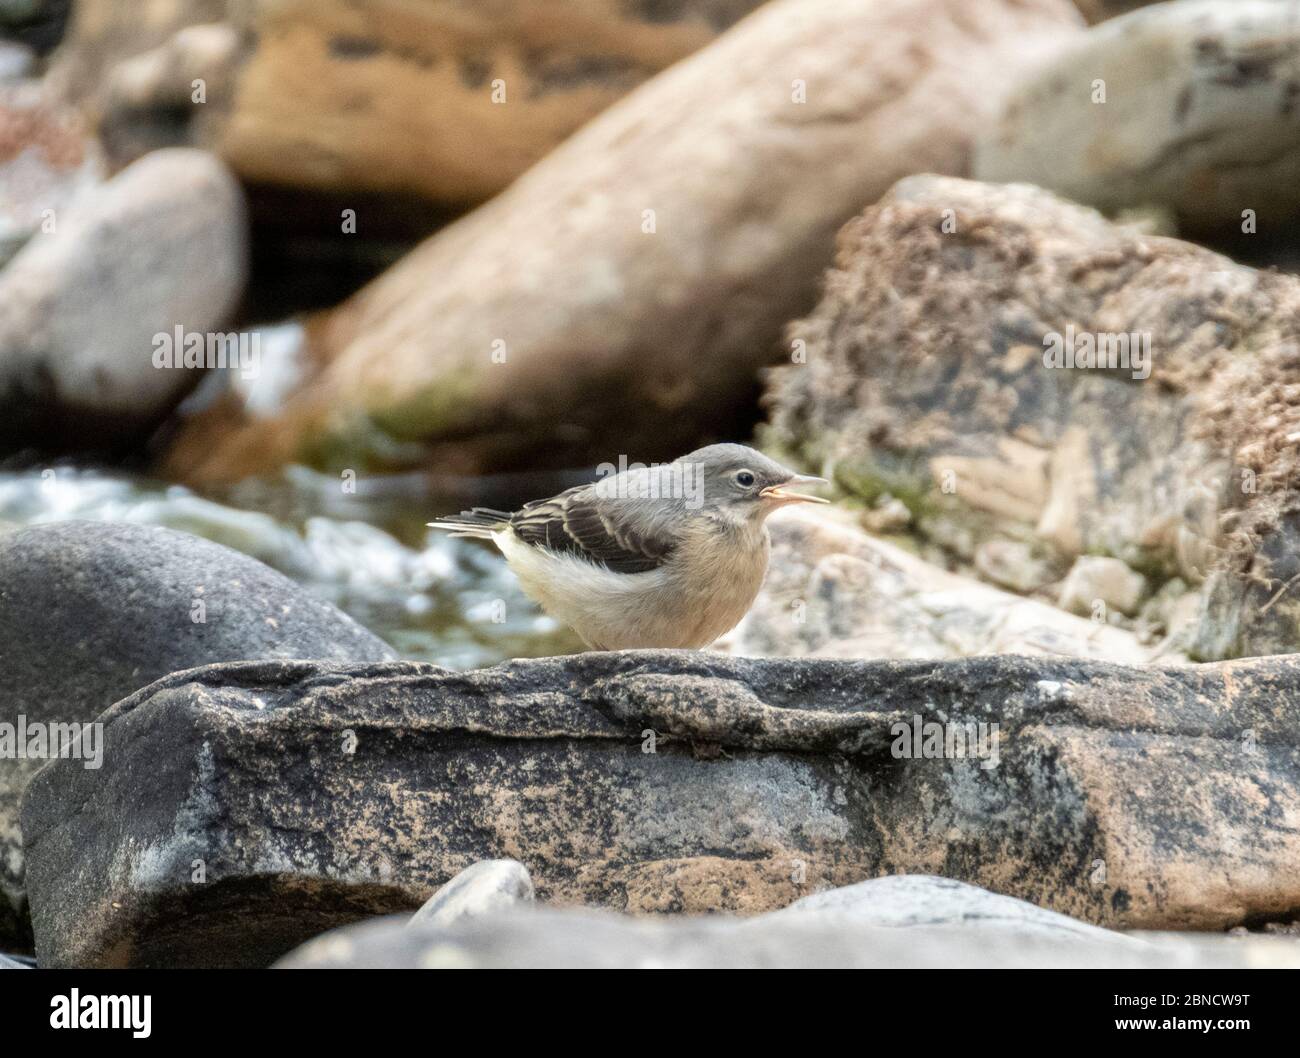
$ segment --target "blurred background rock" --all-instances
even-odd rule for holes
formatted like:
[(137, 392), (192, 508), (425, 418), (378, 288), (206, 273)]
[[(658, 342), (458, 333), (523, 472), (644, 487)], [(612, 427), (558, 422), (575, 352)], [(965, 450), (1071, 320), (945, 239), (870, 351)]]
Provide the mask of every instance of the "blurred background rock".
[[(1113, 928), (1255, 928), (1295, 916), (1300, 802), (1293, 658), (1186, 664), (1300, 651), (1300, 277), (1300, 0), (566, 0), (0, 0), (0, 660), (10, 679), (0, 719), (109, 720), (103, 777), (72, 763), (0, 773), (0, 949), (37, 949), (48, 964), (263, 962), (325, 928), (414, 906), (475, 859), (519, 856), (537, 880), (537, 894), (631, 911), (768, 911), (813, 890), (899, 870), (945, 874)], [(664, 460), (714, 440), (749, 441), (836, 484), (835, 506), (775, 515), (769, 579), (747, 618), (707, 656), (575, 654), (580, 643), (525, 599), (495, 550), (428, 531), (431, 516), (475, 504), (508, 508), (592, 479), (599, 463)], [(885, 709), (1006, 722), (1013, 734), (1003, 772), (884, 753)], [(1042, 356), (1053, 334), (1149, 339), (1149, 371), (1051, 369)], [(898, 896), (906, 918), (951, 899), (922, 878)], [(968, 940), (895, 962), (989, 957)], [(228, 338), (256, 356), (221, 368), (207, 357)], [(336, 752), (345, 725), (362, 731), (358, 758)], [(642, 751), (645, 727), (673, 732), (657, 756)], [(196, 855), (220, 885), (190, 885)], [(1263, 958), (1215, 945), (1198, 958)], [(1026, 937), (1003, 960), (1033, 956)]]
[[(282, 306), (331, 303), (393, 261), (415, 240), (497, 193), (589, 119), (642, 82), (709, 41), (756, 6), (759, 0), (688, 0), (664, 4), (592, 0), (561, 4), (532, 0), (480, 5), (441, 0), (419, 2), (308, 0), (239, 2), (200, 0), (142, 7), (130, 0), (89, 0), (77, 4), (49, 76), (57, 94), (92, 115), (112, 161), (118, 166), (160, 146), (185, 144), (210, 149), (230, 165), (248, 189), (255, 232), (255, 294), (270, 308), (283, 282)], [(335, 220), (346, 207), (365, 217), (356, 239), (340, 240)], [(492, 81), (507, 83), (508, 106), (492, 102)], [(204, 82), (205, 103), (193, 104), (195, 80)]]
[[(16, 523), (72, 517), (152, 519), (233, 543), (329, 596), (410, 656), (464, 664), (573, 646), (508, 587), (490, 553), (425, 537), (427, 516), (475, 502), (509, 506), (587, 479), (601, 461), (669, 459), (707, 441), (753, 439), (836, 480), (851, 520), (929, 564), (902, 577), (863, 573), (861, 542), (828, 525), (835, 549), (781, 591), (834, 582), (840, 595), (885, 593), (896, 600), (892, 628), (844, 618), (795, 633), (755, 619), (735, 649), (912, 655), (920, 642), (936, 657), (1002, 640), (990, 616), (1023, 599), (1032, 634), (1006, 640), (1095, 657), (1096, 644), (1057, 635), (1097, 583), (1116, 587), (1104, 622), (1113, 656), (1217, 657), (1296, 646), (1300, 627), (1285, 598), (1258, 610), (1288, 578), (1291, 285), (1245, 265), (1293, 270), (1300, 198), (1300, 5), (1294, 0), (1186, 0), (1152, 5), (1096, 0), (772, 0), (410, 2), (0, 0), (0, 439), (5, 517)], [(1084, 323), (1106, 330), (1162, 329), (1161, 365), (1150, 384), (1034, 370), (1042, 329)], [(152, 367), (153, 340), (174, 331), (258, 335), (259, 372)], [(1002, 589), (925, 633), (931, 587), (950, 574)], [(1141, 425), (1108, 439), (1101, 428), (1117, 406), (1140, 414)], [(1246, 497), (1219, 486), (1243, 467), (1269, 484)], [(1264, 348), (1267, 372), (1241, 384), (1242, 358)], [(932, 241), (924, 225), (952, 210), (953, 237)], [(934, 475), (956, 466), (966, 486), (949, 498)], [(984, 183), (897, 183), (920, 174), (976, 178)], [(1057, 197), (999, 190), (1005, 182), (1034, 183)]]

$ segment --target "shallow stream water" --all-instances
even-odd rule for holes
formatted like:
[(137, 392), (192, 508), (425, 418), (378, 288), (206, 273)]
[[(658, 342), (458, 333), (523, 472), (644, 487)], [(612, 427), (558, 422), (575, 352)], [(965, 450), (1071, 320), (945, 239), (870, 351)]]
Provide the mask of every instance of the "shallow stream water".
[(235, 487), (220, 496), (201, 496), (188, 489), (114, 471), (62, 467), (0, 473), (0, 522), (21, 525), (75, 519), (163, 525), (212, 540), (259, 559), (339, 607), (392, 645), (403, 657), (458, 668), (478, 667), (508, 658), (550, 655), (581, 649), (580, 641), (524, 597), (501, 557), (489, 545), (450, 537), (423, 525), (435, 515), (459, 508), (458, 502), (426, 495), (407, 487), (380, 488), (372, 481), (352, 495), (343, 491), (338, 480), (293, 467), (278, 480)]

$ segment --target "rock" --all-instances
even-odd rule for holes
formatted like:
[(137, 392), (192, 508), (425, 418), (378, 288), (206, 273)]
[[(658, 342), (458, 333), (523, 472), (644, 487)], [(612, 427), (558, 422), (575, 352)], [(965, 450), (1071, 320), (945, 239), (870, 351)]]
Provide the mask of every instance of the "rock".
[(781, 916), (836, 915), (852, 920), (856, 925), (905, 929), (940, 926), (982, 933), (1005, 930), (1023, 936), (1054, 937), (1060, 940), (1091, 939), (1121, 947), (1126, 944), (1138, 946), (1140, 942), (1031, 904), (946, 878), (924, 875), (898, 875), (879, 878), (806, 896), (774, 915)]
[(1203, 600), (1200, 593), (1191, 590), (1181, 579), (1176, 578), (1167, 583), (1144, 604), (1137, 620), (1135, 631), (1142, 642), (1162, 641), (1161, 650), (1187, 651), (1192, 645), (1199, 622)]
[(902, 501), (886, 494), (879, 497), (873, 509), (866, 513), (863, 518), (864, 526), (873, 533), (902, 533), (911, 523), (912, 517), (910, 511)]
[(1028, 593), (1039, 589), (1057, 578), (1057, 572), (1052, 562), (1042, 558), (1033, 544), (1025, 541), (999, 540), (984, 540), (974, 551), (973, 562), (977, 571), (987, 580), (1020, 593)]
[(54, 230), (31, 239), (0, 274), (0, 301), (7, 309), (0, 321), (0, 446), (107, 450), (138, 438), (174, 406), (199, 376), (195, 368), (154, 366), (159, 335), (169, 339), (178, 331), (204, 336), (205, 348), (236, 305), (246, 279), (246, 230), (241, 194), (233, 178), (215, 158), (195, 150), (158, 151), (123, 171), (98, 191), (56, 217)]
[(904, 659), (953, 658), (992, 653), (1071, 656), (1141, 665), (1157, 653), (1172, 663), (1180, 656), (1166, 644), (1145, 648), (1131, 632), (1078, 618), (1046, 603), (1009, 594), (935, 566), (893, 544), (867, 536), (835, 511), (792, 509), (770, 518), (773, 549), (766, 584), (748, 615), (717, 647), (742, 656), (807, 656)]
[[(944, 663), (737, 659), (692, 652), (629, 651), (523, 661), (462, 673), (410, 662), (347, 667), (312, 661), (243, 662), (172, 674), (104, 713), (104, 768), (93, 775), (71, 760), (53, 760), (31, 780), (21, 808), (37, 952), (42, 966), (264, 965), (321, 931), (372, 915), (414, 911), (433, 889), (478, 860), (507, 856), (527, 865), (540, 902), (642, 912), (767, 912), (811, 893), (892, 872), (943, 874), (1095, 924), (1122, 928), (1213, 929), (1283, 918), (1300, 904), (1300, 839), (1290, 822), (1300, 811), (1300, 658), (1268, 658), (1184, 668), (1140, 668), (1069, 659), (986, 657)], [(925, 725), (943, 722), (951, 756), (943, 757)]]
[(1099, 556), (1082, 556), (1075, 560), (1062, 586), (1059, 604), (1062, 608), (1074, 613), (1085, 615), (1097, 613), (1100, 602), (1103, 614), (1108, 607), (1130, 616), (1135, 614), (1147, 592), (1145, 579), (1118, 559)]
[(411, 918), (410, 925), (444, 927), (465, 918), (482, 917), (516, 909), (534, 902), (534, 888), (527, 868), (516, 860), (484, 860), (462, 871), (437, 891)]
[(102, 164), (97, 149), (73, 112), (54, 106), (35, 83), (6, 84), (5, 65), (21, 61), (20, 47), (0, 41), (0, 269), (31, 236), (57, 219), (78, 196), (94, 186), (102, 179)]
[[(763, 437), (774, 453), (834, 475), (842, 488), (870, 502), (884, 490), (909, 502), (919, 535), (968, 562), (987, 539), (1035, 540), (1064, 568), (1085, 553), (1118, 558), (1145, 576), (1152, 591), (1177, 576), (1205, 598), (1190, 649), (1200, 659), (1285, 652), (1300, 648), (1300, 523), (1289, 511), (1296, 503), (1295, 438), (1300, 435), (1300, 404), (1293, 392), (1300, 347), (1300, 279), (1239, 266), (1195, 246), (1109, 224), (1097, 213), (1025, 185), (991, 185), (937, 177), (906, 179), (842, 233), (839, 254), (820, 307), (788, 332), (807, 344), (807, 363), (780, 368), (771, 379), (772, 426)], [(1070, 341), (1083, 361), (1096, 344), (1129, 370), (1055, 367)]]
[[(221, 544), (268, 565), (306, 589), (308, 594), (334, 605), (394, 647), (405, 659), (430, 661), (454, 668), (480, 667), (513, 657), (572, 652), (583, 648), (576, 635), (539, 611), (494, 549), (450, 539), (447, 534), (431, 529), (405, 543), (373, 523), (394, 527), (393, 511), (428, 506), (412, 499), (410, 479), (361, 478), (354, 493), (340, 487), (340, 481), (294, 467), (275, 482), (250, 482), (228, 495), (229, 505), (124, 471), (62, 467), (0, 472), (0, 524), (28, 525), (75, 520), (123, 522), (167, 527)], [(519, 483), (464, 482), (459, 496), (445, 501), (451, 510), (474, 505), (516, 506), (527, 496), (550, 495), (589, 478), (558, 475), (518, 488)], [(428, 483), (429, 495), (446, 496), (437, 480)]]
[[(699, 48), (755, 7), (760, 0), (683, 0), (666, 5), (593, 0), (575, 8), (542, 0), (507, 0), (485, 7), (440, 0), (418, 0), (395, 7), (380, 0), (315, 0), (311, 4), (245, 3), (186, 0), (144, 10), (129, 0), (79, 0), (79, 15), (54, 73), (67, 95), (102, 114), (106, 139), (117, 160), (169, 142), (199, 145), (218, 152), (247, 181), (327, 190), (411, 192), (447, 203), (478, 203), (493, 196), (591, 118), (637, 85)], [(205, 102), (193, 103), (193, 79), (205, 80)], [(504, 102), (493, 90), (504, 81)]]
[(635, 452), (645, 459), (675, 458), (697, 439), (744, 435), (752, 418), (757, 370), (781, 356), (780, 326), (811, 302), (837, 227), (905, 172), (964, 170), (973, 137), (1019, 62), (1076, 31), (1077, 13), (1062, 0), (992, 0), (973, 9), (963, 0), (829, 0), (811, 7), (797, 0), (778, 0), (593, 121), (484, 207), (438, 233), (312, 329), (307, 362), (318, 369), (275, 415), (254, 416), (234, 397), (198, 415), (182, 430), (166, 461), (166, 475), (201, 482), (235, 480), (296, 461), (338, 469), (429, 463), (467, 473), (587, 464), (596, 451)]
[[(167, 529), (137, 525), (72, 522), (21, 529), (0, 538), (0, 658), (7, 682), (0, 725), (88, 723), (111, 704), (170, 672), (221, 660), (312, 657), (337, 661), (375, 662), (395, 657), (386, 645), (326, 603), (321, 603), (279, 574), (227, 548)], [(42, 759), (5, 759), (0, 774), (0, 944), (23, 940), (23, 856), (18, 820), (18, 797)], [(100, 774), (76, 760), (69, 762), (92, 778)], [(142, 790), (152, 790), (151, 782), (141, 776)]]
[(988, 181), (1027, 181), (1106, 210), (1155, 204), (1172, 209), (1184, 231), (1241, 233), (1246, 212), (1257, 219), (1258, 230), (1284, 232), (1300, 218), (1300, 4), (1292, 0), (1189, 0), (1162, 4), (1103, 23), (1077, 39), (1014, 90), (999, 124), (978, 145), (973, 175)]
[(1294, 942), (1276, 938), (1239, 939), (1209, 934), (1157, 935), (1147, 942), (1100, 930), (1085, 935), (1046, 929), (1031, 919), (1024, 928), (1008, 921), (988, 925), (951, 923), (886, 926), (831, 912), (779, 913), (739, 922), (720, 916), (692, 919), (638, 919), (590, 912), (541, 910), (533, 913), (462, 922), (449, 928), (407, 928), (400, 919), (388, 918), (340, 929), (310, 941), (276, 964), (286, 968), (738, 968), (796, 967), (859, 968), (1203, 968), (1300, 966), (1300, 955)]

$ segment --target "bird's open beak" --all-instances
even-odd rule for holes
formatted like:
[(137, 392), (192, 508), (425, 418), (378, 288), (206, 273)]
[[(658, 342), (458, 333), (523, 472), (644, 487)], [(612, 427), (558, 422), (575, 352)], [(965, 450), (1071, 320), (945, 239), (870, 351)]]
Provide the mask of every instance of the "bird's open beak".
[(760, 498), (774, 502), (779, 505), (798, 502), (807, 502), (825, 504), (831, 502), (824, 498), (790, 490), (794, 487), (825, 485), (830, 484), (826, 479), (812, 476), (796, 475), (786, 482), (779, 485), (769, 486), (760, 492)]

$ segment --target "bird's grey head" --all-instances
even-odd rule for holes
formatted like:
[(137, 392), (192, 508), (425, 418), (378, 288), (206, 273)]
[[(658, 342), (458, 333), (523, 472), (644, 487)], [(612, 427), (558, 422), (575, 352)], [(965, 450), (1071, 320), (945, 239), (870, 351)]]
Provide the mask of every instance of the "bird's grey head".
[(680, 458), (673, 465), (679, 467), (683, 481), (693, 481), (699, 490), (701, 509), (717, 517), (734, 522), (760, 522), (777, 507), (796, 502), (824, 503), (829, 501), (798, 491), (800, 487), (826, 484), (824, 479), (800, 475), (753, 449), (743, 445), (726, 443), (706, 446)]

